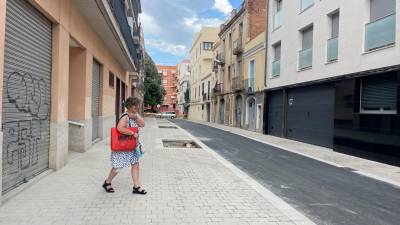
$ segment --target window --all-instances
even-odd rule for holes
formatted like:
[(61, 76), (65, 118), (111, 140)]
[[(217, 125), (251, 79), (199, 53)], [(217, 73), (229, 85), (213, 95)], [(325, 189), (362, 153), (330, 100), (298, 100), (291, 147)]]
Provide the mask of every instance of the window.
[(370, 23), (366, 24), (365, 31), (365, 51), (369, 51), (395, 44), (396, 28), (396, 0), (370, 0)]
[(213, 43), (211, 42), (204, 42), (203, 45), (203, 49), (209, 51), (210, 49), (211, 51), (213, 47)]
[(241, 65), (242, 61), (238, 61), (237, 63), (236, 74), (237, 77), (240, 77), (241, 71)]
[(110, 72), (109, 75), (109, 86), (113, 88), (114, 86), (114, 79), (115, 81), (114, 77), (115, 77), (113, 73)]
[(276, 5), (274, 19), (274, 24), (273, 28), (276, 29), (282, 26), (282, 0), (276, 0), (275, 3)]
[(198, 90), (199, 90), (198, 94), (199, 94), (198, 96), (200, 97), (200, 85), (199, 84)]
[(397, 78), (396, 74), (387, 74), (385, 75), (379, 75), (362, 78), (361, 83), (361, 98), (360, 111), (361, 113), (380, 114), (397, 114)]
[(339, 12), (337, 12), (330, 15), (331, 25), (331, 36), (329, 40), (327, 42), (327, 62), (333, 62), (337, 60), (338, 58), (338, 51), (339, 23)]
[(228, 66), (228, 79), (232, 78), (231, 77), (231, 66)]
[(204, 81), (202, 84), (202, 93), (204, 96), (205, 91), (204, 93)]
[(229, 47), (232, 48), (232, 35), (233, 34), (229, 33)]
[(251, 90), (254, 91), (254, 85), (255, 69), (255, 60), (251, 60), (249, 64), (249, 78), (248, 87), (253, 89)]
[(309, 8), (313, 6), (314, 4), (314, 0), (301, 0), (301, 11), (304, 11)]
[(274, 61), (272, 63), (272, 77), (275, 77), (280, 75), (280, 71), (281, 55), (281, 42), (279, 42), (274, 45), (273, 44), (274, 56)]
[(395, 13), (396, 7), (396, 0), (371, 0), (370, 5), (370, 22), (374, 22), (387, 16)]
[(313, 35), (313, 26), (311, 26), (301, 31), (302, 35), (302, 50), (300, 50), (299, 55), (299, 70), (310, 68), (312, 67), (312, 57)]
[(208, 93), (207, 91), (208, 94), (208, 98), (210, 95), (210, 81), (208, 81)]
[(163, 80), (163, 84), (167, 84), (167, 80)]

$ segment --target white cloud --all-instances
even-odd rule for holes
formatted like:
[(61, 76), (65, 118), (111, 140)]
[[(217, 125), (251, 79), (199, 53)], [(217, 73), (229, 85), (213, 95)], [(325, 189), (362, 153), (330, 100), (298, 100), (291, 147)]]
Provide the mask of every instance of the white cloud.
[(183, 45), (172, 44), (160, 39), (147, 39), (146, 41), (146, 45), (150, 47), (154, 48), (161, 52), (168, 53), (176, 56), (180, 56), (184, 57), (187, 56), (188, 52), (187, 47)]
[(156, 22), (155, 18), (148, 14), (144, 13), (143, 12), (140, 16), (141, 23), (145, 25), (145, 29), (146, 33), (150, 34), (154, 34), (156, 35), (161, 33), (161, 29), (159, 26)]
[(229, 15), (233, 9), (233, 8), (229, 1), (227, 0), (215, 0), (214, 3), (214, 4), (213, 8), (225, 14), (225, 15)]
[(185, 26), (195, 32), (201, 31), (200, 30), (202, 26), (217, 27), (221, 24), (223, 23), (223, 21), (219, 19), (215, 18), (204, 18), (193, 17), (189, 18), (184, 18), (184, 22), (183, 22)]

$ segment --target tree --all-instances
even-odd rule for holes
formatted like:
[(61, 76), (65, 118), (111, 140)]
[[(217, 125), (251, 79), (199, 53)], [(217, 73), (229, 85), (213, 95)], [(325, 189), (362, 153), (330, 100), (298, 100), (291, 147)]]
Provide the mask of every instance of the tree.
[(145, 78), (144, 83), (145, 89), (144, 104), (152, 106), (153, 109), (157, 104), (162, 104), (163, 100), (164, 97), (166, 93), (165, 89), (161, 86), (162, 76), (159, 74), (154, 62), (150, 56), (149, 56), (146, 51), (145, 58)]
[(190, 103), (190, 101), (189, 88), (185, 91), (184, 95), (185, 103)]

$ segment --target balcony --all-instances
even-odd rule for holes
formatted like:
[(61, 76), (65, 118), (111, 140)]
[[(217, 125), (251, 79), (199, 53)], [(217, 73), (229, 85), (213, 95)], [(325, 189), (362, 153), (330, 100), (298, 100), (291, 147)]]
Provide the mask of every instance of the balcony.
[(222, 83), (216, 83), (214, 89), (214, 94), (219, 95), (222, 93)]
[(215, 62), (219, 65), (223, 66), (225, 63), (225, 55), (222, 51), (222, 53), (219, 53), (217, 54)]
[[(141, 57), (141, 51), (139, 46), (139, 52), (137, 49), (138, 47), (135, 47), (134, 39), (131, 28), (129, 24), (126, 12), (126, 6), (124, 2), (125, 1), (115, 0), (109, 0), (110, 3), (112, 11), (117, 21), (124, 40), (128, 48), (129, 53), (132, 59), (134, 60), (136, 68), (138, 67), (138, 62)], [(139, 31), (136, 35), (140, 35)], [(140, 44), (140, 40), (139, 38), (139, 42)]]
[(234, 41), (233, 44), (233, 54), (236, 55), (241, 55), (243, 52), (242, 38), (241, 37), (237, 39), (239, 40)]
[(283, 22), (283, 21), (282, 17), (283, 18), (282, 14), (283, 16), (282, 10), (277, 12), (276, 13), (274, 17), (274, 24), (273, 28), (274, 30), (282, 26)]
[(219, 64), (218, 65), (217, 61), (214, 60), (212, 68), (212, 71), (216, 73), (218, 72), (218, 68)]
[(302, 70), (307, 69), (312, 67), (312, 55), (313, 49), (311, 48), (307, 49), (306, 49), (299, 51), (299, 70)]
[(203, 93), (202, 98), (203, 101), (209, 101), (210, 99), (210, 95), (206, 93)]
[(396, 18), (396, 14), (391, 15), (387, 16), (376, 21), (366, 24), (365, 31), (365, 51), (369, 51), (395, 44)]
[(332, 62), (337, 61), (338, 57), (338, 37), (334, 38), (332, 38), (327, 41), (327, 62)]
[(279, 60), (274, 60), (276, 61), (272, 62), (272, 77), (276, 77), (280, 75), (280, 67), (281, 67), (280, 65), (281, 61)]
[(231, 82), (232, 87), (232, 91), (239, 91), (243, 89), (242, 86), (243, 88), (242, 83), (242, 81), (239, 76), (234, 77), (232, 79), (232, 84)]
[(255, 90), (255, 82), (254, 78), (248, 78), (243, 81), (243, 86), (247, 94), (253, 94)]
[(125, 15), (125, 19), (116, 16), (117, 12), (116, 14), (114, 7), (114, 1), (110, 0), (106, 1), (91, 1), (73, 0), (73, 2), (80, 13), (86, 20), (93, 31), (98, 34), (98, 35), (112, 55), (122, 67), (126, 70), (131, 72), (135, 71), (136, 67), (129, 48), (124, 36), (120, 27), (127, 27), (130, 36), (132, 36), (130, 31), (131, 29), (127, 21), (127, 16), (125, 13), (120, 16)]
[(313, 6), (314, 4), (314, 0), (301, 0), (301, 11), (303, 11)]

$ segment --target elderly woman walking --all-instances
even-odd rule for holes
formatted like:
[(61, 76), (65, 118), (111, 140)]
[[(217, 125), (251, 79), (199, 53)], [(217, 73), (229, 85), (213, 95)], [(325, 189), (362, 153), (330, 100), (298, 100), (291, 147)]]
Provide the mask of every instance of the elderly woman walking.
[[(133, 194), (147, 194), (146, 190), (145, 190), (140, 187), (139, 168), (139, 156), (135, 153), (135, 149), (132, 149), (132, 151), (121, 152), (111, 151), (111, 161), (112, 167), (110, 172), (107, 178), (104, 182), (103, 187), (107, 193), (113, 193), (114, 190), (111, 184), (114, 177), (118, 174), (118, 170), (127, 167), (131, 166), (131, 175), (133, 183)], [(125, 102), (125, 106), (127, 111), (121, 116), (117, 126), (118, 131), (123, 134), (128, 135), (132, 135), (138, 138), (138, 134), (126, 128), (133, 127), (144, 127), (145, 123), (143, 118), (138, 113), (140, 104), (140, 100), (135, 97), (129, 97)], [(143, 146), (138, 142), (139, 146), (143, 153)]]

